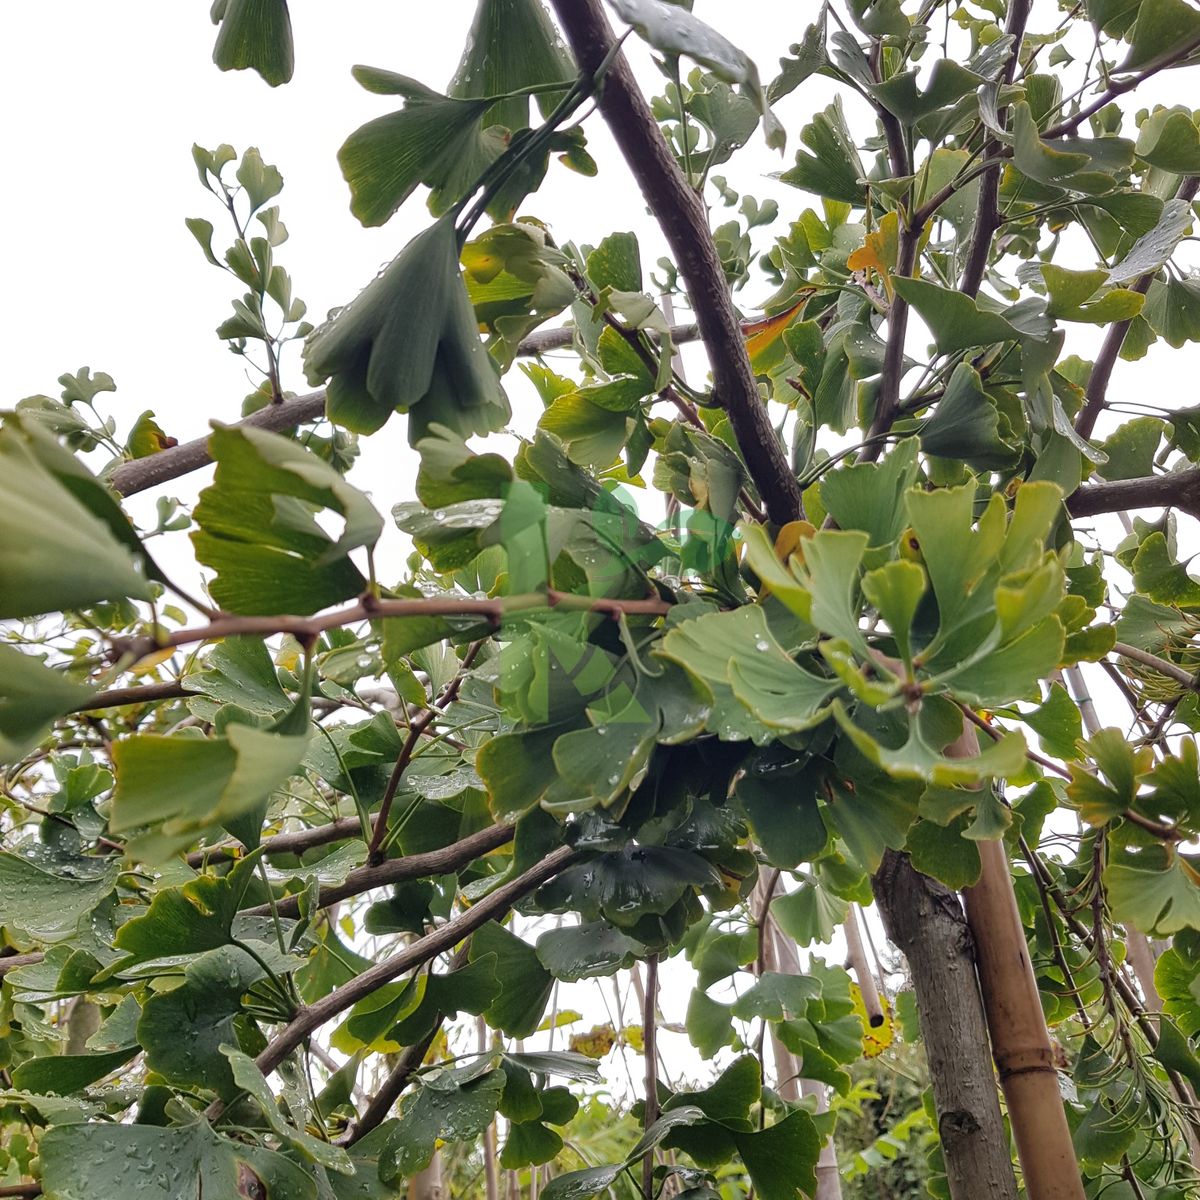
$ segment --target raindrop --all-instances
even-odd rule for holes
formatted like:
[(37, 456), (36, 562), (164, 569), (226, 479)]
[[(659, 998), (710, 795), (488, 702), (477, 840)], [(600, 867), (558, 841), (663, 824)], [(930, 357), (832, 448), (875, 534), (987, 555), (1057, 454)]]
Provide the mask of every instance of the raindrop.
[(609, 776), (608, 780), (609, 784), (614, 786), (619, 783), (620, 775), (615, 774)]
[(767, 640), (760, 637), (756, 642), (755, 645), (756, 650), (763, 653), (769, 649), (769, 644)]
[(608, 731), (606, 726), (598, 726), (595, 731), (598, 736), (606, 736)]
[(433, 517), (436, 522), (443, 522), (446, 518), (446, 511), (438, 509), (434, 512)]

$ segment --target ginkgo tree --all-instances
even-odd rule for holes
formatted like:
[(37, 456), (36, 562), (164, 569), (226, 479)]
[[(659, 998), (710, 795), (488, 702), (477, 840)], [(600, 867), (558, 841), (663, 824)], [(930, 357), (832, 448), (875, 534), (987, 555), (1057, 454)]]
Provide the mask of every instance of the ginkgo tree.
[[(201, 254), (239, 293), (217, 333), (263, 383), (200, 442), (177, 445), (148, 412), (124, 430), (104, 410), (112, 379), (85, 368), (3, 414), (0, 429), (0, 822), (0, 1196), (319, 1199), (433, 1194), (444, 1163), (451, 1195), (823, 1198), (919, 1137), (931, 1193), (954, 1199), (1189, 1196), (1200, 1182), (1200, 769), (1200, 584), (1186, 569), (1200, 503), (1200, 411), (1175, 394), (1123, 396), (1113, 367), (1200, 340), (1200, 284), (1187, 270), (1200, 184), (1200, 131), (1189, 107), (1138, 107), (1137, 87), (1200, 59), (1200, 9), (1188, 0), (836, 0), (797, 17), (773, 79), (685, 3), (645, 0), (479, 0), (458, 71), (445, 85), (363, 65), (354, 74), (385, 112), (348, 135), (337, 159), (356, 217), (372, 227), (427, 200), (425, 227), (345, 306), (312, 323), (282, 262), (281, 175), (257, 150), (194, 149), (209, 214), (187, 219)], [(538, 195), (563, 169), (597, 175), (586, 137), (605, 121), (670, 251), (651, 275), (636, 237), (620, 227), (592, 247), (538, 221)], [(287, 0), (217, 0), (214, 63), (286, 85), (294, 58)], [(920, 1059), (929, 1093), (866, 1150), (839, 1145), (840, 1122), (869, 1096), (861, 1059)], [(421, 469), (389, 513), (414, 548), (405, 565), (374, 554), (388, 519), (353, 481), (360, 438), (408, 439)], [(617, 975), (636, 983), (638, 1018), (554, 1050), (559, 986)], [(795, 220), (713, 174), (756, 136), (781, 152)], [(659, 971), (693, 979), (683, 1027), (708, 1075), (685, 1084), (661, 1051)], [(595, 1089), (614, 1038), (641, 1054), (645, 1077), (607, 1109)], [(163, 497), (139, 526), (121, 501), (216, 463), (194, 505)], [(840, 96), (794, 128), (782, 120), (817, 76)], [(622, 51), (629, 36), (648, 42), (662, 75), (638, 81)], [(706, 368), (684, 373), (677, 348), (699, 344)], [(888, 934), (881, 965), (863, 948), (873, 924)], [(625, 202), (626, 180), (599, 176), (591, 186)], [(498, 453), (488, 436), (517, 427), (517, 452)], [(847, 967), (809, 950), (838, 936)]]

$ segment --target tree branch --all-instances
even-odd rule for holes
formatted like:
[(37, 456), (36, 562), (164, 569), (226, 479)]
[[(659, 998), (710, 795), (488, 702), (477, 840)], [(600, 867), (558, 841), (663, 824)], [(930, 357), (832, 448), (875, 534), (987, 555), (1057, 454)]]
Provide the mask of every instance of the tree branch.
[(420, 1068), (444, 1021), (444, 1014), (438, 1013), (433, 1029), (417, 1043), (404, 1049), (400, 1054), (395, 1066), (348, 1133), (338, 1144), (350, 1147), (380, 1125), (387, 1117), (392, 1107), (416, 1071)]
[(1147, 667), (1181, 684), (1191, 691), (1200, 692), (1200, 681), (1195, 674), (1172, 662), (1128, 644), (1116, 642), (1113, 647), (1113, 653)]
[[(802, 512), (801, 490), (776, 435), (754, 377), (739, 324), (702, 203), (682, 175), (622, 53), (617, 55), (605, 74), (599, 106), (686, 279), (701, 338), (708, 353), (716, 397), (726, 411), (749, 472), (773, 521), (781, 523), (797, 518)], [(553, 0), (553, 6), (581, 69), (595, 74), (615, 47), (613, 35), (598, 0)]]
[(1141, 83), (1159, 72), (1176, 64), (1200, 48), (1200, 36), (1180, 45), (1165, 55), (1157, 62), (1122, 81), (1110, 84), (1101, 96), (1078, 112), (1049, 128), (1041, 135), (1043, 139), (1048, 140), (1073, 133), (1083, 122), (1120, 96), (1137, 88)]
[[(908, 304), (897, 292), (893, 295), (887, 318), (888, 330), (875, 414), (867, 434), (860, 461), (874, 461), (882, 450), (884, 437), (893, 425), (900, 410), (900, 390), (904, 368), (904, 350), (908, 319)], [(911, 277), (916, 261), (919, 232), (904, 226), (900, 233), (896, 277)]]
[[(418, 939), (393, 956), (383, 960), (309, 1006), (302, 1006), (259, 1055), (256, 1062), (264, 1076), (270, 1075), (290, 1053), (318, 1028), (387, 982), (447, 951), (490, 920), (507, 912), (512, 904), (555, 876), (576, 857), (573, 847), (563, 846), (553, 851), (518, 877), (494, 891), (439, 928)], [(206, 1114), (211, 1122), (223, 1111), (224, 1106), (217, 1102), (210, 1106)]]
[[(512, 841), (515, 831), (514, 826), (499, 824), (469, 835), (443, 848), (386, 860), (376, 865), (366, 865), (349, 872), (344, 882), (321, 887), (317, 906), (323, 908), (349, 897), (399, 882), (456, 872), (480, 857)], [(298, 918), (301, 895), (284, 896), (275, 902), (274, 911), (279, 917)], [(245, 915), (268, 916), (272, 914), (272, 904), (266, 903), (243, 911)], [(357, 822), (351, 822), (351, 834), (358, 832)], [(270, 838), (264, 844), (267, 853), (271, 853)]]
[(582, 596), (550, 589), (545, 592), (488, 599), (460, 596), (389, 600), (365, 597), (354, 605), (310, 618), (292, 615), (250, 616), (223, 615), (203, 626), (187, 628), (155, 638), (113, 639), (116, 652), (140, 659), (164, 649), (235, 636), (265, 636), (291, 634), (301, 641), (314, 639), (327, 630), (367, 620), (391, 617), (477, 615), (498, 626), (505, 616), (547, 608), (604, 614), (615, 618), (621, 614), (662, 616), (671, 610), (672, 603), (657, 597), (630, 599)]
[(384, 860), (383, 843), (388, 831), (388, 821), (393, 801), (400, 782), (411, 760), (421, 737), (442, 709), (456, 698), (466, 674), (478, 653), (483, 642), (476, 641), (469, 648), (453, 678), (433, 700), (430, 706), (411, 720), (408, 732), (386, 786), (369, 843), (367, 860), (369, 865), (376, 866)]
[[(205, 436), (120, 465), (109, 476), (108, 483), (120, 496), (130, 496), (186, 475), (212, 462), (208, 444), (209, 438)], [(282, 433), (323, 417), (327, 393), (321, 389), (261, 409), (233, 425), (234, 428), (251, 427)], [(517, 351), (518, 357), (533, 357), (572, 345), (576, 331), (570, 326), (534, 332), (520, 342)], [(699, 334), (695, 324), (681, 324), (671, 328), (671, 339), (677, 344), (696, 340)]]
[(198, 694), (185, 689), (181, 681), (166, 681), (144, 685), (139, 685), (109, 690), (95, 694), (82, 703), (69, 710), (71, 712), (88, 712), (131, 705), (156, 703), (168, 700), (184, 698)]
[[(1107, 327), (1104, 338), (1088, 379), (1085, 402), (1076, 420), (1075, 429), (1084, 438), (1091, 438), (1098, 417), (1106, 406), (1107, 391), (1115, 364), (1126, 335), (1132, 323), (1133, 318), (1112, 323)], [(1190, 201), (1194, 199), (1200, 186), (1200, 177), (1192, 176), (1183, 179), (1176, 193), (1176, 198)], [(1140, 277), (1130, 289), (1143, 295), (1147, 292), (1156, 272), (1150, 272)]]
[[(977, 295), (986, 269), (995, 234), (1000, 224), (999, 197), (1000, 162), (996, 161), (983, 173), (977, 207), (974, 231), (960, 283), (960, 291), (972, 297)], [(1011, 85), (1019, 59), (1032, 0), (1011, 0), (1005, 31), (1015, 39), (1003, 73), (1003, 83)], [(1000, 143), (994, 137), (984, 143), (985, 160), (1001, 149)], [(1005, 109), (997, 115), (1002, 123), (1005, 118)]]
[(1155, 476), (1090, 484), (1080, 487), (1066, 502), (1071, 516), (1077, 518), (1147, 508), (1176, 508), (1200, 519), (1200, 466)]

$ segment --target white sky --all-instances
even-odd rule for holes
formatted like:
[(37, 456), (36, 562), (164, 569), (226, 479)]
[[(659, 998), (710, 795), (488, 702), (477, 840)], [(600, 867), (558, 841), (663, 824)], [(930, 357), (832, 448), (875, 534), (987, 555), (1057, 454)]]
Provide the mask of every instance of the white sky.
[[(292, 84), (272, 90), (251, 72), (221, 73), (210, 62), (214, 32), (205, 1), (126, 0), (117, 5), (85, 0), (42, 0), (35, 4), (7, 4), (0, 18), (0, 89), (8, 182), (3, 203), (5, 286), (0, 292), (5, 408), (30, 393), (58, 394), (57, 375), (86, 365), (113, 375), (120, 389), (109, 404), (123, 430), (146, 408), (181, 442), (204, 432), (209, 418), (236, 420), (243, 396), (256, 385), (213, 333), (239, 289), (232, 278), (206, 264), (183, 219), (202, 215), (218, 225), (214, 246), (224, 249), (220, 209), (197, 181), (190, 145), (256, 147), (283, 172), (282, 215), (292, 237), (277, 253), (314, 320), (350, 299), (429, 218), (416, 197), (382, 229), (364, 230), (352, 216), (334, 154), (351, 130), (394, 107), (390, 98), (368, 95), (349, 77), (352, 64), (364, 63), (410, 74), (439, 89), (451, 79), (474, 8), (474, 0), (444, 0), (436, 5), (373, 0), (294, 4), (297, 70)], [(589, 148), (600, 164), (600, 179), (586, 180), (555, 165), (544, 191), (522, 207), (550, 224), (558, 241), (594, 242), (615, 229), (637, 229), (647, 270), (662, 251), (632, 182), (598, 119), (589, 122)], [(699, 0), (697, 10), (755, 57), (766, 80), (818, 8), (791, 0)], [(1176, 406), (1195, 404), (1199, 353), (1192, 347), (1179, 353), (1159, 348), (1141, 365), (1118, 364), (1111, 393)], [(410, 496), (415, 467), (399, 417), (364, 445), (364, 460), (353, 481), (373, 492), (381, 511)], [(784, 220), (792, 220), (814, 200), (766, 178), (791, 164), (756, 142), (723, 170), (737, 190), (779, 199)], [(833, 84), (815, 77), (778, 107), (794, 143), (802, 122), (832, 99)], [(1177, 76), (1167, 75), (1138, 97), (1138, 104), (1183, 100)], [(632, 51), (647, 87), (660, 92), (663, 81), (635, 42)], [(295, 347), (284, 363), (284, 387), (306, 391)], [(1040, 30), (1058, 21), (1057, 5), (1037, 0), (1033, 25)], [(1071, 245), (1063, 266), (1093, 266), (1087, 247)], [(1092, 330), (1075, 330), (1076, 348), (1084, 354), (1096, 343)], [(764, 286), (738, 298), (749, 311), (768, 293)], [(196, 480), (166, 488), (167, 493), (194, 494)], [(667, 1019), (681, 1019), (684, 995), (668, 1007)], [(1108, 682), (1095, 671), (1092, 682), (1102, 698)]]

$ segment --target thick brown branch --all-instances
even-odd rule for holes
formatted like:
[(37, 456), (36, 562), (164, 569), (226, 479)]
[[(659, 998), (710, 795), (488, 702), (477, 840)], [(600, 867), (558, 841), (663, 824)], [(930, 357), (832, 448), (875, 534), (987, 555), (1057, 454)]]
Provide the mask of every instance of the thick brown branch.
[[(708, 353), (716, 397), (724, 407), (751, 476), (773, 521), (784, 522), (797, 518), (802, 511), (801, 490), (773, 428), (753, 375), (742, 333), (702, 203), (678, 167), (623, 55), (618, 54), (606, 71), (599, 106), (687, 282), (699, 332)], [(584, 70), (596, 74), (615, 47), (613, 36), (598, 0), (553, 0), (553, 5), (579, 65)]]
[[(270, 1075), (290, 1053), (318, 1028), (391, 980), (447, 951), (490, 920), (506, 913), (515, 902), (555, 876), (575, 857), (574, 848), (563, 846), (553, 851), (517, 878), (502, 886), (439, 928), (412, 943), (395, 955), (377, 964), (309, 1006), (301, 1007), (290, 1022), (274, 1037), (256, 1061), (263, 1074)], [(212, 1120), (222, 1109), (212, 1105), (208, 1114)]]
[(1072, 517), (1083, 517), (1148, 508), (1171, 507), (1200, 518), (1200, 466), (1155, 476), (1089, 484), (1078, 489), (1067, 501), (1067, 507)]
[(120, 688), (98, 693), (69, 711), (74, 712), (88, 712), (131, 705), (148, 704), (187, 697), (196, 694), (188, 691), (180, 681), (167, 681), (157, 683)]
[[(1115, 365), (1126, 335), (1133, 322), (1129, 320), (1115, 322), (1107, 327), (1104, 339), (1094, 362), (1088, 381), (1085, 402), (1076, 420), (1075, 429), (1083, 438), (1090, 438), (1100, 414), (1106, 406), (1108, 388)], [(1176, 193), (1176, 198), (1192, 202), (1200, 188), (1200, 177), (1191, 176), (1184, 179)], [(1151, 272), (1140, 277), (1130, 289), (1143, 295), (1148, 291), (1156, 272)]]
[[(121, 496), (129, 496), (177, 479), (203, 467), (211, 462), (207, 435), (121, 465), (112, 472), (108, 482)], [(325, 410), (326, 392), (321, 389), (265, 407), (238, 423), (234, 427), (250, 426), (277, 432), (284, 432), (322, 417)], [(517, 354), (521, 357), (533, 357), (572, 345), (576, 331), (571, 326), (533, 332), (519, 344)], [(676, 344), (695, 340), (699, 334), (695, 324), (682, 324), (671, 328), (671, 338)]]
[(31, 951), (33, 952), (0, 956), (0, 979), (10, 971), (26, 966), (34, 965), (42, 961), (44, 957), (44, 953), (40, 951)]
[[(318, 907), (325, 907), (344, 899), (381, 887), (404, 881), (430, 877), (458, 871), (480, 857), (510, 842), (515, 832), (512, 825), (495, 825), (467, 836), (443, 848), (383, 861), (377, 865), (366, 865), (350, 872), (342, 883), (328, 885), (320, 889)], [(299, 916), (299, 894), (276, 900), (274, 911), (281, 917), (294, 918)], [(245, 911), (247, 915), (270, 916), (273, 908), (268, 902)], [(348, 832), (349, 837), (360, 831), (356, 820)], [(264, 844), (269, 854), (271, 838)]]

